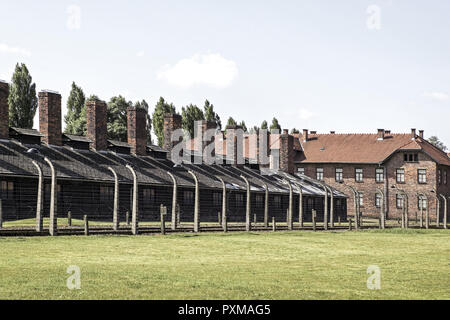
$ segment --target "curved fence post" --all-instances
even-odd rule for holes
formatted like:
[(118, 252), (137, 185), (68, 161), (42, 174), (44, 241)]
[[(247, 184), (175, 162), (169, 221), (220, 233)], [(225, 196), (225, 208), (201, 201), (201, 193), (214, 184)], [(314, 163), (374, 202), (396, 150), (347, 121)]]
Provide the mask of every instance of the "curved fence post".
[(176, 230), (177, 224), (176, 217), (177, 197), (177, 184), (176, 180), (174, 176), (171, 172), (167, 171), (167, 174), (171, 177), (173, 184), (172, 206), (171, 224), (171, 228), (174, 232)]
[(264, 211), (264, 227), (268, 228), (269, 226), (269, 192), (268, 185), (264, 182), (263, 182), (265, 189), (265, 194)]
[(222, 226), (225, 232), (227, 220), (227, 200), (226, 189), (226, 185), (223, 179), (217, 176), (215, 177), (221, 182), (222, 186), (222, 219), (221, 217)]
[(113, 210), (113, 230), (116, 231), (119, 229), (119, 221), (118, 217), (119, 203), (119, 185), (117, 173), (115, 171), (112, 167), (108, 167), (108, 168), (112, 173), (114, 177), (114, 191)]
[(57, 187), (56, 172), (52, 163), (47, 157), (44, 157), (45, 162), (46, 161), (49, 166), (51, 170), (51, 185), (50, 206), (50, 213), (49, 232), (51, 236), (53, 236), (57, 235)]
[(198, 179), (196, 175), (193, 171), (189, 170), (188, 172), (191, 174), (195, 182), (195, 191), (194, 210), (194, 232), (199, 232), (200, 227), (200, 223), (199, 210), (200, 209), (199, 204), (199, 186)]
[(288, 230), (292, 230), (293, 228), (293, 191), (291, 183), (289, 180), (286, 180), (287, 185), (288, 183), (289, 191), (289, 201), (287, 225)]
[(37, 196), (36, 217), (36, 231), (38, 232), (42, 232), (43, 226), (43, 220), (42, 216), (43, 210), (43, 173), (41, 168), (37, 162), (33, 160), (32, 161), (33, 165), (35, 166), (38, 172), (38, 189)]
[(248, 179), (242, 175), (241, 174), (241, 178), (245, 181), (246, 185), (246, 232), (251, 231), (250, 210), (251, 210), (250, 195), (250, 185)]
[(126, 167), (132, 174), (133, 178), (133, 194), (132, 199), (133, 197), (132, 210), (132, 225), (131, 227), (133, 236), (138, 234), (138, 188), (137, 175), (135, 171), (131, 166), (127, 164)]

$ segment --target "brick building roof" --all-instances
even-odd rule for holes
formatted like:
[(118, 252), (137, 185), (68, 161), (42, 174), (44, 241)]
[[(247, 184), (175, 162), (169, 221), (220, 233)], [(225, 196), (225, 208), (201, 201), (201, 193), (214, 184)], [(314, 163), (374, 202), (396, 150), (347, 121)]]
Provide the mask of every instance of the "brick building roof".
[(437, 148), (421, 137), (416, 135), (414, 140), (410, 134), (397, 134), (385, 133), (383, 139), (379, 140), (377, 134), (309, 134), (307, 142), (305, 142), (302, 134), (296, 134), (294, 138), (299, 142), (302, 152), (297, 152), (294, 161), (298, 163), (369, 163), (367, 164), (381, 163), (388, 159), (391, 155), (398, 151), (413, 150), (421, 151), (427, 154), (436, 162), (443, 165), (450, 165), (450, 159), (446, 153)]

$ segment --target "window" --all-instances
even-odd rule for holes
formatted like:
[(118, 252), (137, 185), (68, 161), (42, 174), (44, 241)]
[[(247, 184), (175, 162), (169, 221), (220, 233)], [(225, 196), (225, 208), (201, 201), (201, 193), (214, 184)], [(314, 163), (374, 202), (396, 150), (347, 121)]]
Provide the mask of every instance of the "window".
[(419, 196), (418, 201), (418, 209), (421, 209), (421, 207), (424, 211), (427, 207), (427, 200), (423, 198), (420, 198)]
[(3, 200), (9, 199), (13, 199), (14, 191), (14, 182), (10, 181), (1, 181), (0, 188), (1, 186), (1, 199), (5, 199)]
[(398, 209), (403, 208), (403, 204), (404, 200), (403, 195), (399, 194), (396, 194), (396, 206)]
[(397, 183), (404, 183), (405, 181), (405, 170), (402, 168), (398, 168), (400, 169), (396, 169), (396, 179)]
[(376, 178), (376, 182), (384, 182), (384, 169), (382, 168), (376, 168), (375, 176)]
[(438, 184), (440, 185), (442, 181), (441, 172), (440, 168), (438, 171)]
[(153, 203), (155, 199), (155, 191), (154, 189), (146, 188), (147, 189), (143, 189), (143, 195), (145, 204), (146, 203)]
[(418, 169), (418, 183), (423, 184), (427, 183), (426, 174), (426, 169)]
[(362, 182), (363, 180), (363, 169), (355, 169), (355, 180), (358, 182)]
[[(107, 201), (113, 199), (114, 195), (114, 188), (112, 187), (104, 186), (100, 186), (100, 200), (103, 201)], [(50, 188), (50, 185), (49, 186)]]
[(341, 168), (336, 168), (336, 174), (335, 172), (336, 181), (338, 182), (343, 181), (343, 169)]
[(264, 196), (261, 194), (257, 194), (256, 197), (256, 206), (258, 207), (262, 207), (263, 205)]
[(378, 208), (382, 207), (381, 206), (381, 201), (382, 197), (380, 193), (376, 193), (375, 198), (375, 206)]
[(218, 206), (221, 205), (221, 201), (222, 193), (214, 192), (213, 195), (213, 204), (214, 206)]
[(280, 208), (281, 206), (281, 196), (277, 195), (275, 196), (274, 197), (274, 204), (276, 208)]
[(236, 206), (243, 206), (244, 200), (244, 195), (240, 193), (238, 193), (234, 196), (236, 196)]
[(359, 206), (362, 207), (364, 206), (363, 195), (363, 193), (362, 192), (358, 192), (357, 194), (357, 198), (359, 202)]
[(320, 181), (324, 180), (323, 179), (323, 168), (316, 168), (316, 179)]
[(183, 196), (184, 204), (188, 205), (192, 205), (194, 202), (194, 192), (192, 191), (184, 191)]
[(304, 167), (300, 167), (297, 169), (299, 174), (303, 174), (304, 176), (305, 172), (305, 168)]
[(447, 183), (447, 170), (444, 170), (443, 173), (443, 179), (445, 186)]
[(418, 154), (416, 153), (405, 153), (404, 156), (404, 161), (407, 162), (418, 162)]

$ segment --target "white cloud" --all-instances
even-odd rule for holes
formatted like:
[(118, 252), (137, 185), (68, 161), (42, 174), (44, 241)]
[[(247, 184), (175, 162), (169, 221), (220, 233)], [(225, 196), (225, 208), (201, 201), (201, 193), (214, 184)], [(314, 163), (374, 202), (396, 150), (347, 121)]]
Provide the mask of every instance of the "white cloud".
[(307, 120), (311, 119), (311, 118), (316, 116), (316, 113), (310, 111), (306, 109), (303, 108), (299, 110), (299, 116), (300, 120)]
[(450, 98), (448, 94), (441, 92), (426, 92), (422, 95), (424, 96), (435, 100), (442, 101), (446, 101)]
[(137, 54), (137, 57), (142, 57), (146, 54), (145, 53), (144, 51), (141, 51), (137, 52), (136, 56)]
[(238, 69), (236, 63), (232, 60), (227, 60), (219, 54), (196, 54), (190, 58), (183, 59), (179, 61), (173, 66), (167, 65), (157, 74), (158, 78), (167, 81), (169, 84), (185, 88), (197, 85), (205, 85), (213, 87), (224, 88), (230, 86), (233, 81), (238, 75)]
[(68, 15), (66, 23), (68, 29), (71, 30), (77, 30), (81, 28), (81, 8), (77, 5), (69, 5), (66, 10), (66, 11)]
[(15, 54), (25, 56), (31, 56), (31, 54), (28, 50), (21, 48), (17, 47), (13, 47), (8, 45), (4, 43), (0, 43), (0, 53)]

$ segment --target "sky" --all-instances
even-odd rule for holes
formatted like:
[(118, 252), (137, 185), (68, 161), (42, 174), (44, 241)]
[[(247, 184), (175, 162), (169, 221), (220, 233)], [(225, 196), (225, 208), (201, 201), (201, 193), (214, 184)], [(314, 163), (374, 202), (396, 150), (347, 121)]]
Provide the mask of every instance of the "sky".
[[(0, 0), (0, 79), (10, 81), (16, 63), (26, 63), (38, 90), (47, 89), (60, 92), (63, 100), (63, 115), (66, 111), (65, 105), (73, 81), (82, 88), (87, 96), (94, 94), (106, 101), (119, 93), (132, 101), (145, 99), (152, 109), (161, 95), (178, 109), (191, 103), (203, 108), (205, 98), (213, 103), (224, 124), (230, 115), (237, 121), (244, 120), (248, 127), (276, 117), (283, 128), (309, 129), (324, 133), (331, 131), (338, 133), (376, 133), (378, 128), (407, 133), (412, 128), (425, 129), (425, 138), (435, 134), (450, 147), (450, 133), (448, 126), (450, 115), (450, 1), (443, 0), (417, 1), (413, 0), (277, 1), (195, 1), (80, 1), (46, 1)], [(38, 127), (37, 115), (33, 126)]]

